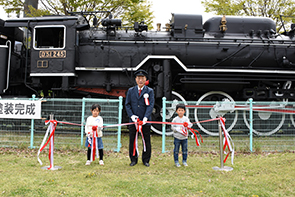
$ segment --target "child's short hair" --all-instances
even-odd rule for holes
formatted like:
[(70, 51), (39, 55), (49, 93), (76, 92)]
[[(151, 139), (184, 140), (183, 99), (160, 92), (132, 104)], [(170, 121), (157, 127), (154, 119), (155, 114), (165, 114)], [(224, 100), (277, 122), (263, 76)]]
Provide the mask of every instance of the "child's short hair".
[(97, 108), (98, 108), (99, 111), (101, 111), (101, 106), (98, 104), (93, 104), (91, 108), (91, 112), (92, 111)]
[(183, 104), (177, 104), (176, 107), (176, 112), (178, 108), (182, 108), (182, 109), (186, 110), (185, 105)]

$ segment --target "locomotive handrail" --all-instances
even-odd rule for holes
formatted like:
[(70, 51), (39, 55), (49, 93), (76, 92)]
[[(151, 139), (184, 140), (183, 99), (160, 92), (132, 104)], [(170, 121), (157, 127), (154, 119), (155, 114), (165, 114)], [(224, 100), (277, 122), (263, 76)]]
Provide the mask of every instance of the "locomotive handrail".
[[(203, 39), (207, 42), (201, 41), (187, 41), (185, 40), (181, 41), (161, 40), (122, 40), (118, 41), (114, 40), (110, 41), (111, 40), (104, 41), (97, 39), (99, 40), (94, 39), (93, 42), (106, 43), (147, 43), (156, 44), (160, 43), (167, 44), (174, 44), (172, 43), (181, 44), (197, 44), (210, 45), (215, 44), (220, 46), (223, 45), (239, 45), (244, 44), (256, 46), (261, 46), (259, 45), (268, 46), (272, 46), (270, 45), (279, 46), (286, 46), (286, 44), (291, 44), (287, 46), (290, 47), (294, 47), (295, 45), (295, 41), (275, 40), (271, 40), (272, 42), (274, 41), (279, 43), (261, 42), (261, 39), (244, 39), (246, 38), (240, 39), (235, 39), (237, 42), (228, 42), (224, 42), (224, 40), (235, 40), (231, 38), (225, 38), (221, 40), (212, 38), (205, 38)], [(242, 40), (246, 42), (238, 42), (239, 40)], [(252, 42), (254, 41), (260, 41), (258, 42)]]

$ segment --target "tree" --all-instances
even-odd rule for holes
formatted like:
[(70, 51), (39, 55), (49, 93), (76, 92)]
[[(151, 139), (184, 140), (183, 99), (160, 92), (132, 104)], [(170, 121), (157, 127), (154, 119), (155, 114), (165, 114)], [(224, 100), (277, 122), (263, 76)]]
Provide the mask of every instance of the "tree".
[[(69, 12), (79, 12), (104, 11), (110, 11), (114, 18), (121, 18), (126, 21), (126, 24), (131, 24), (145, 20), (145, 23), (151, 27), (153, 20), (153, 12), (149, 10), (151, 5), (145, 0), (39, 0), (39, 5), (38, 9), (28, 5), (28, 11), (24, 10), (25, 4), (25, 0), (0, 0), (0, 5), (3, 6), (6, 13), (15, 13), (19, 15), (23, 12), (25, 12), (26, 16), (32, 16), (32, 17), (48, 15), (69, 15), (68, 11)], [(97, 15), (99, 21), (109, 15), (105, 13), (102, 13)], [(87, 16), (89, 20), (92, 16)]]
[(201, 2), (205, 7), (205, 12), (212, 12), (218, 15), (229, 15), (256, 16), (267, 17), (272, 19), (276, 22), (277, 32), (281, 31), (283, 26), (280, 19), (280, 15), (289, 16), (284, 18), (284, 24), (295, 22), (295, 0), (204, 0)]
[(153, 19), (153, 13), (154, 12), (150, 11), (151, 5), (149, 4), (139, 3), (141, 4), (132, 4), (129, 6), (125, 8), (125, 11), (122, 16), (123, 21), (127, 21), (127, 23), (123, 25), (131, 26), (132, 24), (133, 26), (133, 22), (140, 22), (144, 21), (149, 27), (152, 27)]

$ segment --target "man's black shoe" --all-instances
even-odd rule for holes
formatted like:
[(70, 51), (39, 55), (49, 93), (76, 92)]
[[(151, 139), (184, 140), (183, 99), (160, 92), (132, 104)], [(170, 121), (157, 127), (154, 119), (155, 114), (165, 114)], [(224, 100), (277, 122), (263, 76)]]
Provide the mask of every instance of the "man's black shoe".
[(148, 167), (150, 166), (149, 163), (144, 163), (145, 166)]
[(132, 162), (131, 161), (130, 166), (134, 166), (138, 163), (135, 162)]

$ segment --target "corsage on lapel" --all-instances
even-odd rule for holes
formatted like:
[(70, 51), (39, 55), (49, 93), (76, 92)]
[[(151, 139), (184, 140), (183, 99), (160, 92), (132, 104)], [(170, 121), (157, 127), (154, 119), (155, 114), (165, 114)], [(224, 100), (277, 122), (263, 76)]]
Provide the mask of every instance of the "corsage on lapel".
[(149, 101), (148, 97), (149, 99), (149, 94), (145, 93), (144, 96), (145, 103), (146, 105), (150, 105)]

